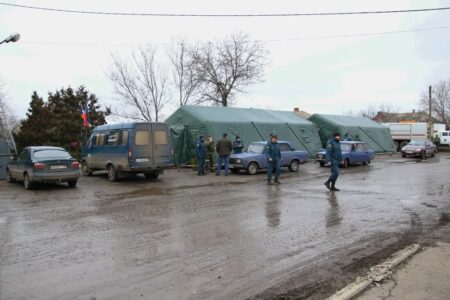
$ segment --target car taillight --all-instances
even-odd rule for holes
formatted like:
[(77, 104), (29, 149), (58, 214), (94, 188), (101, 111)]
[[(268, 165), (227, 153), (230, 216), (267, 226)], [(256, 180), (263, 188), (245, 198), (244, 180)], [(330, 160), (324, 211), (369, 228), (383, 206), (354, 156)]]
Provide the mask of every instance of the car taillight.
[(71, 163), (71, 167), (74, 169), (79, 169), (79, 165), (80, 166), (78, 162), (76, 161), (75, 161)]
[(46, 164), (42, 163), (34, 163), (33, 165), (33, 169), (36, 170), (44, 170), (46, 168)]
[(131, 160), (132, 156), (132, 151), (130, 147), (128, 150), (128, 159)]

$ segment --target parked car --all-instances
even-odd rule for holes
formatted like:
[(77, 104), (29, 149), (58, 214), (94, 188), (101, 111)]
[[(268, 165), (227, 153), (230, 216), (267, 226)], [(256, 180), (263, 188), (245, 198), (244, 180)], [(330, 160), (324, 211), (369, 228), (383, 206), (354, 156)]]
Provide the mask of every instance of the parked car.
[[(361, 142), (357, 141), (340, 141), (341, 147), (343, 162), (341, 162), (341, 166), (345, 168), (353, 164), (358, 164), (362, 163), (364, 165), (370, 164), (371, 160), (374, 158), (375, 152), (374, 150), (369, 150), (366, 143)], [(325, 165), (326, 155), (326, 151), (327, 150), (323, 149), (316, 154), (316, 160), (322, 167)]]
[[(268, 168), (268, 163), (266, 155), (263, 153), (267, 142), (253, 142), (248, 147), (246, 152), (231, 155), (230, 160), (229, 167), (233, 173), (237, 173), (241, 170), (246, 170), (247, 173), (252, 175), (256, 174), (259, 170)], [(291, 172), (297, 172), (299, 168), (299, 164), (306, 162), (309, 156), (307, 152), (302, 150), (295, 150), (292, 146), (290, 142), (284, 141), (279, 141), (281, 153), (281, 167), (288, 167)]]
[(413, 140), (406, 145), (407, 146), (402, 147), (401, 152), (402, 157), (413, 156), (417, 156), (421, 157), (425, 159), (428, 155), (432, 157), (434, 157), (436, 152), (437, 152), (437, 148), (435, 144), (428, 140)]
[(19, 156), (11, 160), (8, 164), (6, 178), (8, 182), (23, 181), (25, 189), (33, 189), (36, 183), (67, 182), (70, 187), (75, 187), (80, 174), (79, 163), (64, 149), (59, 147), (43, 146), (32, 146), (24, 149)]
[(82, 174), (88, 176), (93, 172), (99, 170), (108, 170), (108, 180), (115, 181), (118, 179), (120, 173), (143, 173), (147, 178), (156, 179), (165, 169), (173, 165), (173, 152), (169, 129), (164, 123), (124, 123), (122, 124), (104, 125), (95, 127), (92, 134), (83, 150), (81, 165)]

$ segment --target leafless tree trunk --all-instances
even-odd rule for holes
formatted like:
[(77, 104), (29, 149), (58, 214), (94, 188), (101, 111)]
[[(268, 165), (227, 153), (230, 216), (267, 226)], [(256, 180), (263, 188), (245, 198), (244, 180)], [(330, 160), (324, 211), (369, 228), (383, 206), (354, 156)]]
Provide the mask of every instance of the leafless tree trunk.
[(173, 83), (178, 94), (179, 107), (196, 102), (195, 95), (198, 90), (199, 82), (197, 79), (191, 54), (191, 48), (185, 41), (181, 40), (172, 44), (172, 47), (168, 50), (167, 54), (172, 65), (172, 75)]
[(251, 41), (247, 35), (241, 34), (236, 34), (222, 41), (209, 42), (198, 46), (192, 51), (192, 56), (196, 72), (197, 78), (201, 83), (200, 91), (201, 97), (200, 101), (211, 102), (215, 105), (228, 106), (234, 98), (236, 92), (245, 92), (245, 88), (250, 85), (261, 81), (267, 61), (267, 52), (261, 43), (256, 41)]
[(109, 71), (108, 76), (113, 83), (115, 92), (122, 103), (131, 107), (131, 111), (126, 111), (123, 107), (117, 112), (112, 112), (113, 115), (117, 115), (128, 118), (144, 120), (148, 122), (159, 121), (161, 111), (169, 101), (168, 88), (168, 79), (167, 70), (159, 65), (155, 61), (156, 49), (150, 46), (148, 46), (133, 53), (131, 62), (128, 62), (117, 56), (112, 55), (112, 65)]
[[(8, 105), (7, 100), (8, 96), (3, 82), (0, 77), (0, 104), (2, 107), (6, 115), (4, 120), (0, 120), (0, 122), (4, 122), (3, 126), (5, 127), (3, 128), (8, 128), (14, 132), (18, 131), (20, 127), (20, 121), (15, 114), (12, 108)], [(2, 133), (0, 131), (0, 137), (2, 137)]]
[[(443, 80), (433, 86), (432, 89), (431, 106), (432, 116), (444, 124), (448, 127), (450, 127), (450, 80), (444, 81)], [(429, 106), (429, 98), (428, 89), (422, 93), (419, 104), (422, 110), (428, 112)]]

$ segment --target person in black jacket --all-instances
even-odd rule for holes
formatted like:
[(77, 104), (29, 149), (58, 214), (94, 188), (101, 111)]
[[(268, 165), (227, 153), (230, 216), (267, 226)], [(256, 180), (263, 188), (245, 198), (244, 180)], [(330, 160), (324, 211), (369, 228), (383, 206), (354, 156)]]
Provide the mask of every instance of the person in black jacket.
[(227, 133), (224, 133), (222, 139), (219, 140), (216, 145), (216, 150), (218, 154), (218, 161), (216, 171), (216, 175), (220, 177), (220, 172), (222, 164), (224, 164), (225, 170), (225, 176), (228, 176), (228, 167), (229, 159), (232, 149), (232, 145), (231, 141), (227, 138)]

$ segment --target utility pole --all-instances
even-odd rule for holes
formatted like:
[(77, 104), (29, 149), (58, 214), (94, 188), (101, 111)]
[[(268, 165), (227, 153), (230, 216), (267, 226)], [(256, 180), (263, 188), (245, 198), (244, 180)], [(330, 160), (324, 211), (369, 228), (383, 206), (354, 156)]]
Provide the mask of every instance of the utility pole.
[(428, 128), (429, 130), (428, 134), (431, 139), (432, 137), (432, 87), (430, 84), (429, 89), (429, 103), (428, 120)]

